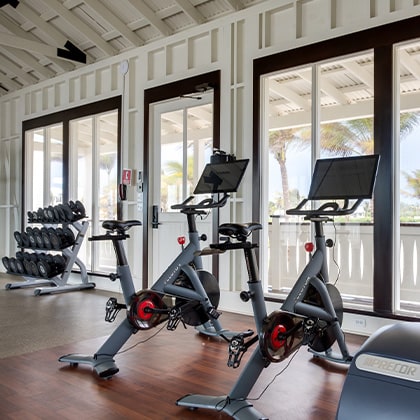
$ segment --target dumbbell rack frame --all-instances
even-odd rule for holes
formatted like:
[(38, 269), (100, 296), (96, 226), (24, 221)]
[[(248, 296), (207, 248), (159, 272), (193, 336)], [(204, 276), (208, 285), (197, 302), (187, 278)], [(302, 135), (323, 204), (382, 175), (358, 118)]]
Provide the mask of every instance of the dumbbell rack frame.
[[(95, 288), (96, 284), (88, 281), (88, 277), (86, 268), (84, 264), (77, 256), (80, 249), (89, 226), (89, 221), (77, 221), (65, 223), (74, 227), (78, 233), (75, 239), (75, 243), (71, 246), (60, 250), (65, 257), (67, 257), (66, 266), (62, 274), (49, 278), (36, 278), (23, 275), (24, 281), (13, 283), (9, 283), (5, 285), (5, 289), (17, 289), (38, 286), (34, 291), (35, 296), (82, 290)], [(74, 263), (80, 268), (81, 283), (76, 283), (68, 284), (69, 277)], [(56, 224), (48, 223), (44, 223), (43, 226), (51, 226)]]

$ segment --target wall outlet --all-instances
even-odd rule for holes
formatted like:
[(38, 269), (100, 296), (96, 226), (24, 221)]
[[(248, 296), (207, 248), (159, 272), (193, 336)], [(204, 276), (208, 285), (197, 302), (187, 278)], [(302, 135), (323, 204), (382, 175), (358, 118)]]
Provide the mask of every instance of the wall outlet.
[(366, 324), (366, 319), (362, 318), (356, 318), (354, 321), (355, 328), (358, 329), (365, 329), (367, 325)]

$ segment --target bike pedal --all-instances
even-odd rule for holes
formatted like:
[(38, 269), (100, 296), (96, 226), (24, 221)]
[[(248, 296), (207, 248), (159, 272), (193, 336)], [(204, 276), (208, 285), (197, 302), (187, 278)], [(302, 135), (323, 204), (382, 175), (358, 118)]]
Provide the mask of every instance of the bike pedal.
[(120, 304), (118, 303), (116, 298), (112, 297), (107, 301), (105, 311), (106, 311), (105, 316), (105, 321), (110, 323), (115, 321), (117, 315), (121, 309), (126, 308), (126, 304)]

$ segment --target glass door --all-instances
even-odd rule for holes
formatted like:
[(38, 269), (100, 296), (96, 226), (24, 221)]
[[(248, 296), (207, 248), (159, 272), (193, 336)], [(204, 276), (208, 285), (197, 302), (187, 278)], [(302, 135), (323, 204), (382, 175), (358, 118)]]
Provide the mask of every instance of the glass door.
[[(87, 235), (97, 234), (101, 232), (101, 226), (103, 219), (117, 219), (118, 150), (118, 114), (116, 110), (70, 121), (70, 199), (79, 200), (85, 205), (86, 213), (90, 220), (90, 226)], [(85, 241), (80, 253), (88, 269), (95, 272), (108, 272), (113, 270), (115, 266), (115, 259), (111, 244), (105, 241), (93, 242)]]
[(63, 126), (61, 123), (26, 131), (25, 136), (25, 211), (35, 211), (46, 206), (60, 204), (63, 198)]
[[(202, 95), (183, 98), (152, 105), (151, 142), (151, 153), (150, 160), (153, 164), (151, 180), (152, 184), (150, 202), (152, 206), (150, 214), (149, 225), (152, 241), (149, 241), (149, 251), (153, 257), (149, 276), (150, 282), (157, 278), (181, 250), (181, 246), (178, 242), (178, 237), (185, 237), (187, 241), (187, 230), (186, 217), (177, 210), (170, 209), (172, 205), (180, 203), (191, 195), (205, 165), (209, 160), (213, 150), (213, 94), (210, 92)], [(197, 220), (199, 232), (211, 237), (211, 216), (204, 220)], [(211, 270), (211, 260), (204, 261), (206, 269)]]

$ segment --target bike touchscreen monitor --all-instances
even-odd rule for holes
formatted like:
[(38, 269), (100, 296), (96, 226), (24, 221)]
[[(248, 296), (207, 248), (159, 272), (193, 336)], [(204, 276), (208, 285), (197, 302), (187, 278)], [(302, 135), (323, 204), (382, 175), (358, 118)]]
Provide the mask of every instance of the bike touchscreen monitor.
[(309, 193), (307, 198), (311, 200), (342, 199), (368, 199), (372, 197), (379, 159), (379, 155), (366, 155), (361, 156), (338, 158), (320, 159), (316, 162)]
[(194, 191), (194, 194), (208, 194), (223, 193), (236, 192), (244, 175), (246, 169), (250, 159), (243, 159), (228, 162), (212, 163), (206, 164), (206, 165)]

